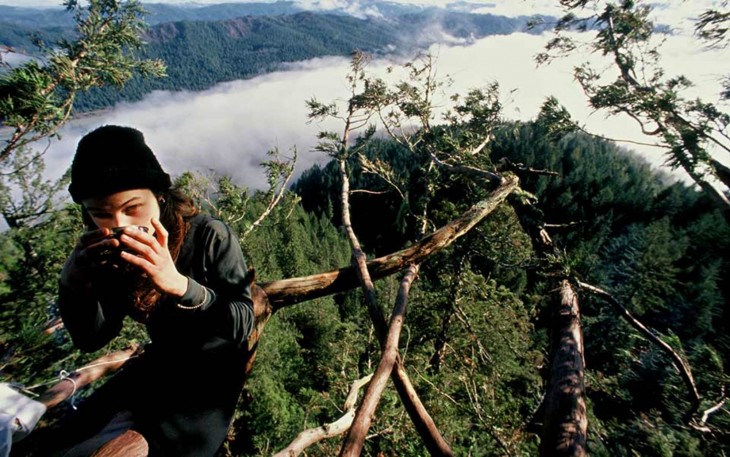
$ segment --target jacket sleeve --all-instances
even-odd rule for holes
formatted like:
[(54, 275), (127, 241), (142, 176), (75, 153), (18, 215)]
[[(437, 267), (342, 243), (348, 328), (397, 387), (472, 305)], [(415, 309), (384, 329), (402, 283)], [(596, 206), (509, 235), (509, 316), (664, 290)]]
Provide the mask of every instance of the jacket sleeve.
[(119, 304), (108, 302), (104, 303), (87, 293), (79, 292), (61, 284), (59, 288), (58, 304), (64, 325), (70, 334), (74, 345), (82, 351), (89, 352), (97, 350), (103, 347), (121, 331), (124, 317), (123, 307)]
[(200, 277), (188, 277), (188, 288), (185, 294), (177, 304), (178, 312), (194, 315), (205, 314), (206, 321), (222, 336), (238, 345), (245, 343), (254, 326), (254, 312), (246, 264), (237, 237), (225, 223), (217, 220), (210, 220), (202, 230), (201, 237), (198, 241), (203, 244), (202, 261), (202, 268), (196, 268), (200, 273)]

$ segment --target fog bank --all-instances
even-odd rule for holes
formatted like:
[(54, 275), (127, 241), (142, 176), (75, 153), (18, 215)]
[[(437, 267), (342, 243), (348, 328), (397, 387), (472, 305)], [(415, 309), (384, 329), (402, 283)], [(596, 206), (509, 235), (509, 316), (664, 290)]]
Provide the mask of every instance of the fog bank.
[[(83, 134), (102, 124), (130, 125), (142, 130), (165, 168), (176, 175), (188, 170), (215, 172), (230, 175), (239, 183), (255, 188), (263, 188), (265, 181), (258, 164), (265, 159), (267, 150), (276, 146), (284, 153), (295, 146), (299, 151), (298, 173), (314, 164), (327, 161), (322, 155), (311, 151), (316, 142), (316, 134), (321, 128), (342, 129), (338, 124), (320, 125), (307, 123), (306, 99), (316, 96), (320, 101), (345, 100), (348, 94), (345, 78), (349, 63), (347, 59), (332, 56), (288, 65), (287, 69), (252, 79), (225, 83), (201, 92), (154, 92), (140, 102), (121, 104), (110, 110), (70, 122), (62, 131), (63, 139), (53, 143), (46, 156), (50, 170), (58, 175), (69, 166), (77, 142)], [(628, 118), (613, 117), (607, 120), (602, 114), (591, 112), (579, 87), (573, 80), (571, 68), (581, 60), (575, 59), (558, 61), (548, 66), (536, 68), (533, 58), (541, 49), (548, 37), (520, 34), (484, 38), (468, 46), (434, 46), (439, 76), (451, 75), (455, 83), (451, 90), (460, 93), (498, 81), (505, 104), (504, 116), (510, 119), (529, 120), (535, 117), (546, 96), (554, 95), (568, 108), (578, 121), (591, 131), (613, 138), (646, 141), (635, 122)], [(727, 51), (698, 51), (690, 37), (668, 37), (662, 52), (663, 62), (668, 74), (683, 74), (697, 82), (696, 94), (713, 101), (720, 90), (719, 77), (727, 71)], [(633, 146), (655, 166), (661, 166), (665, 158), (658, 149)], [(378, 59), (370, 64), (369, 70), (387, 78), (386, 67), (394, 63)]]

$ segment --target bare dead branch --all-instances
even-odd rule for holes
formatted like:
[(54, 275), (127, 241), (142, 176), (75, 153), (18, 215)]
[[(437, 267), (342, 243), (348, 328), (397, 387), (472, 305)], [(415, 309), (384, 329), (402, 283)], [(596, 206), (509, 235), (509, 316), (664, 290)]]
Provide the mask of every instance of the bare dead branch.
[(373, 191), (365, 189), (353, 189), (355, 190), (350, 190), (350, 195), (359, 193), (371, 195), (384, 195), (389, 193), (389, 191)]
[[(518, 185), (518, 179), (512, 175), (503, 179), (502, 183), (483, 200), (473, 206), (461, 216), (408, 248), (367, 262), (367, 267), (373, 279), (377, 280), (400, 271), (408, 264), (419, 263), (429, 256), (447, 247), (458, 238), (466, 233), (497, 207)], [(358, 286), (358, 279), (353, 267), (347, 267), (338, 270), (302, 277), (284, 279), (259, 284), (266, 294), (275, 310), (311, 299), (349, 290)]]
[(421, 401), (405, 369), (402, 359), (397, 356), (392, 376), (393, 381), (400, 398), (420, 437), (424, 440), (424, 444), (432, 456), (439, 456), (450, 457), (454, 455), (449, 445), (443, 437), (432, 418)]
[(491, 135), (486, 135), (485, 139), (475, 148), (471, 151), (470, 150), (468, 154), (473, 156), (477, 155), (488, 145), (491, 140)]
[[(378, 177), (382, 180), (389, 186), (395, 190), (404, 201), (405, 197), (400, 188), (395, 181), (393, 173), (388, 166), (378, 159), (372, 161), (363, 154), (361, 152), (358, 156), (358, 160), (361, 166), (363, 173), (371, 174)], [(366, 192), (376, 192), (360, 190)], [(351, 191), (353, 194), (355, 191)]]
[(473, 327), (466, 314), (456, 301), (454, 307), (455, 315), (459, 321), (463, 324), (467, 331), (473, 338), (477, 346), (479, 352), (480, 358), (485, 363), (493, 363), (493, 359), (482, 343), (478, 333)]
[(536, 169), (529, 167), (524, 166), (524, 164), (520, 163), (516, 163), (512, 162), (509, 158), (504, 157), (499, 160), (497, 167), (498, 171), (511, 171), (519, 175), (522, 174), (532, 174), (550, 176), (559, 176), (559, 173), (554, 171), (542, 169)]
[[(635, 145), (653, 147), (663, 149), (672, 149), (668, 146), (659, 144), (626, 139), (624, 138), (615, 138), (590, 132), (580, 125), (574, 124), (580, 131), (592, 137), (612, 142), (619, 143), (633, 144)], [(648, 133), (643, 131), (643, 124), (642, 127), (642, 133)]]
[(580, 225), (586, 222), (584, 221), (573, 221), (575, 222), (571, 222), (563, 224), (543, 224), (544, 229), (545, 228), (568, 228)]
[(398, 345), (403, 324), (410, 288), (419, 270), (419, 265), (412, 264), (407, 269), (401, 282), (392, 315), (381, 359), (366, 392), (362, 402), (356, 413), (355, 419), (352, 426), (349, 430), (339, 456), (359, 456), (373, 416), (379, 402), (388, 379), (392, 373), (398, 352)]
[(439, 159), (433, 152), (429, 152), (432, 161), (440, 168), (453, 173), (457, 173), (472, 176), (479, 178), (485, 179), (491, 182), (501, 182), (502, 178), (501, 176), (493, 172), (470, 166), (462, 165), (455, 165), (447, 163)]
[(687, 420), (696, 413), (699, 408), (701, 399), (694, 380), (689, 364), (668, 344), (661, 339), (642, 323), (627, 309), (610, 294), (604, 290), (586, 283), (578, 282), (579, 286), (597, 295), (607, 301), (620, 311), (622, 317), (633, 327), (655, 344), (672, 359), (673, 363), (678, 370), (689, 392), (692, 403), (692, 410), (688, 413)]
[(723, 384), (721, 391), (721, 396), (719, 401), (713, 406), (705, 410), (702, 415), (700, 421), (700, 425), (705, 425), (710, 416), (715, 413), (722, 409), (726, 400), (727, 400), (725, 393), (725, 387)]
[(291, 161), (292, 165), (288, 173), (285, 177), (278, 191), (272, 188), (272, 195), (268, 205), (262, 213), (243, 234), (240, 238), (244, 238), (249, 234), (266, 219), (273, 210), (278, 205), (288, 189), (288, 183), (294, 174), (297, 157), (297, 153), (295, 148), (294, 155)]
[(344, 409), (345, 413), (337, 420), (328, 424), (302, 431), (287, 447), (276, 453), (273, 457), (296, 457), (307, 448), (316, 443), (325, 439), (339, 435), (347, 431), (350, 427), (355, 416), (355, 407), (359, 390), (365, 385), (369, 383), (373, 376), (373, 373), (353, 382), (344, 404)]
[(416, 369), (416, 373), (417, 373), (421, 380), (428, 384), (440, 395), (444, 397), (448, 400), (455, 405), (459, 405), (459, 402), (451, 396), (442, 390), (432, 382), (426, 377), (421, 374)]

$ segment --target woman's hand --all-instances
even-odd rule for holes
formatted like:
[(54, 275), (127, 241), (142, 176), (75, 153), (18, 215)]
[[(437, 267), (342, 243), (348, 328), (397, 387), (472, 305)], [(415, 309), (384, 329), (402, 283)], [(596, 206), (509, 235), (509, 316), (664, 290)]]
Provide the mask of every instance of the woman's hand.
[(179, 298), (183, 296), (187, 290), (188, 284), (188, 278), (178, 272), (168, 248), (168, 233), (159, 220), (152, 218), (151, 223), (154, 230), (154, 235), (132, 228), (125, 229), (119, 240), (123, 247), (130, 248), (133, 252), (121, 251), (121, 258), (127, 262), (139, 268), (146, 273), (158, 291), (171, 296)]
[(61, 284), (75, 290), (82, 290), (90, 286), (92, 273), (97, 268), (105, 261), (103, 254), (120, 246), (120, 242), (114, 238), (110, 238), (112, 231), (107, 228), (102, 228), (85, 232), (80, 238), (71, 254), (64, 265), (60, 279)]

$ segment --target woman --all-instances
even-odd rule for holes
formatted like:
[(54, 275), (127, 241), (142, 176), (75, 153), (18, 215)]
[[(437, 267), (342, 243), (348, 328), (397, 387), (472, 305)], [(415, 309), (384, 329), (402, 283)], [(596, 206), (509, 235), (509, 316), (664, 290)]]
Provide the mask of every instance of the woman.
[(81, 207), (88, 230), (81, 238), (62, 270), (59, 292), (59, 305), (62, 317), (75, 345), (84, 352), (98, 350), (119, 334), (126, 315), (145, 325), (151, 340), (142, 355), (94, 393), (64, 428), (66, 443), (72, 446), (59, 455), (88, 455), (105, 442), (131, 428), (146, 438), (152, 455), (179, 456), (212, 456), (224, 441), (244, 380), (246, 341), (253, 326), (253, 312), (247, 270), (237, 238), (223, 222), (198, 214), (190, 199), (171, 185), (171, 181), (144, 140), (142, 133), (129, 127), (103, 126), (85, 136), (79, 143), (71, 170), (70, 195)]

